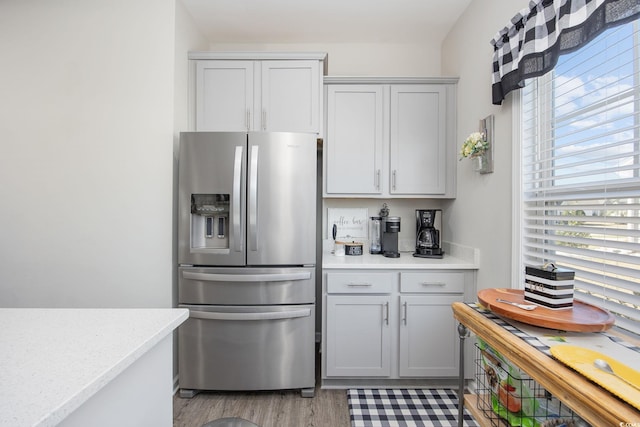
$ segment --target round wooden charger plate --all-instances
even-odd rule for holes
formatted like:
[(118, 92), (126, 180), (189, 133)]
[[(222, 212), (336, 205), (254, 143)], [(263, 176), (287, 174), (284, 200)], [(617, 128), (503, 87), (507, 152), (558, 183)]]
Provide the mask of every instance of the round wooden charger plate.
[(504, 303), (495, 301), (500, 299), (523, 304), (533, 304), (524, 300), (524, 290), (491, 288), (480, 290), (477, 295), (480, 304), (497, 314), (511, 319), (536, 326), (574, 332), (598, 332), (607, 330), (613, 326), (615, 319), (608, 311), (575, 299), (572, 309), (553, 310), (539, 305), (533, 310), (529, 311)]

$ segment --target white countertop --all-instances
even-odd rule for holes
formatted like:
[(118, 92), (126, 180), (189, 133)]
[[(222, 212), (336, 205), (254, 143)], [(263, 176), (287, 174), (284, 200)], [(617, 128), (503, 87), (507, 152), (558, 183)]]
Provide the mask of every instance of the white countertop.
[(51, 426), (56, 425), (163, 339), (189, 317), (187, 309), (0, 309), (0, 426)]
[(382, 255), (372, 255), (365, 251), (364, 255), (352, 256), (335, 256), (330, 250), (332, 245), (325, 244), (325, 248), (322, 259), (322, 269), (350, 269), (354, 268), (363, 269), (478, 269), (479, 263), (479, 257), (478, 250), (450, 243), (443, 245), (445, 253), (442, 259), (434, 258), (421, 258), (413, 256), (413, 251), (409, 252), (400, 251), (400, 258), (389, 258)]

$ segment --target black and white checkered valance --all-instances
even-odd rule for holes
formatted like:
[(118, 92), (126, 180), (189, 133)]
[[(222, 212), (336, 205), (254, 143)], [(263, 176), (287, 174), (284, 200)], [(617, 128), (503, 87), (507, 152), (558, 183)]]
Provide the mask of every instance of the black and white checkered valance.
[(528, 6), (512, 18), (508, 26), (499, 31), (491, 42), (494, 47), (492, 85), (493, 104), (500, 105), (507, 94), (513, 90), (523, 87), (525, 79), (542, 75), (554, 68), (560, 54), (574, 50), (586, 44), (607, 28), (633, 20), (640, 16), (640, 0), (531, 0)]

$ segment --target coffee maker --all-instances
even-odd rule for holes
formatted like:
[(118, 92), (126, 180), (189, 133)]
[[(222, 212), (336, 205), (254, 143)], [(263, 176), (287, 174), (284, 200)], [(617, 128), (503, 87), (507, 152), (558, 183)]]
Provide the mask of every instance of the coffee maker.
[(442, 209), (428, 209), (424, 210), (420, 209), (416, 211), (416, 227), (417, 231), (416, 236), (416, 250), (413, 257), (434, 258), (442, 258), (444, 253), (444, 252), (440, 246), (440, 232), (435, 226), (437, 212), (440, 212), (440, 217), (442, 214)]
[(398, 234), (400, 231), (400, 217), (382, 217), (382, 253), (384, 257), (396, 258), (401, 257), (398, 248)]

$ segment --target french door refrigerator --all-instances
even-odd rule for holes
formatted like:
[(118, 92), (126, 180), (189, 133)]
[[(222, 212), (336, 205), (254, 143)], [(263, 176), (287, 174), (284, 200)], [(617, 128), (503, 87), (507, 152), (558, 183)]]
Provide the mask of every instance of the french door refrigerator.
[(313, 397), (315, 382), (315, 263), (316, 207), (316, 135), (280, 132), (185, 132), (180, 136), (178, 210), (179, 306), (190, 309), (190, 317), (179, 329), (179, 382), (181, 397), (191, 397), (200, 390), (254, 390), (301, 389), (302, 396)]

